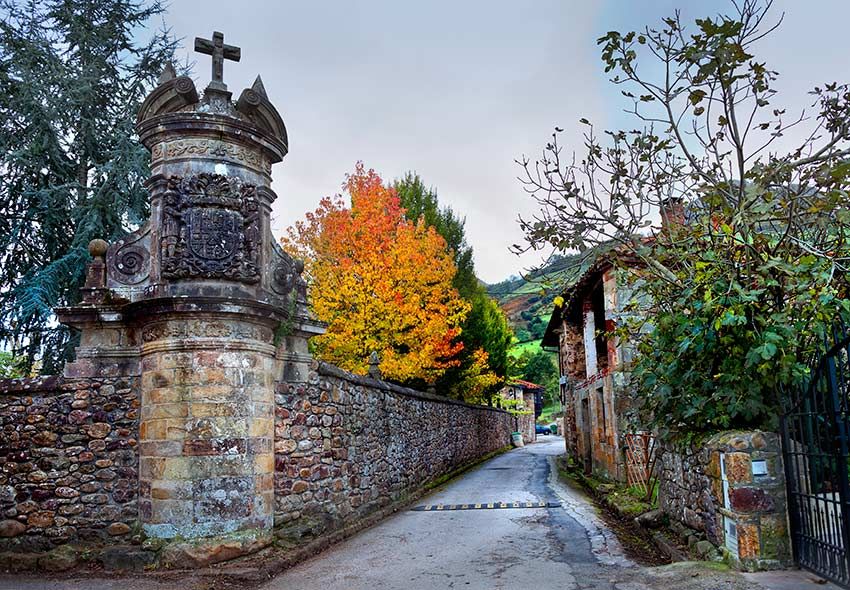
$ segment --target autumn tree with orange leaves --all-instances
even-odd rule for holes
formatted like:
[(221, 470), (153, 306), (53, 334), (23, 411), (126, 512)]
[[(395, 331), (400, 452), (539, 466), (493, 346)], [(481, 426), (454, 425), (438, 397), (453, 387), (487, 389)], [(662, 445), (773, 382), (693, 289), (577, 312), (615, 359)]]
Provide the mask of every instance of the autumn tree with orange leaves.
[(457, 338), (470, 307), (451, 285), (456, 269), (445, 241), (433, 228), (406, 219), (395, 191), (385, 186), (378, 174), (358, 163), (354, 174), (348, 176), (344, 187), (351, 200), (348, 207), (340, 196), (322, 199), (318, 209), (290, 228), (282, 242), (287, 250), (303, 259), (311, 290), (311, 306), (317, 318), (328, 325), (326, 333), (313, 339), (316, 356), (352, 372), (363, 374), (367, 373), (369, 356), (374, 351), (379, 354), (381, 374), (388, 379), (405, 382), (419, 380), (432, 384), (449, 368), (458, 365), (457, 356), (464, 346)]

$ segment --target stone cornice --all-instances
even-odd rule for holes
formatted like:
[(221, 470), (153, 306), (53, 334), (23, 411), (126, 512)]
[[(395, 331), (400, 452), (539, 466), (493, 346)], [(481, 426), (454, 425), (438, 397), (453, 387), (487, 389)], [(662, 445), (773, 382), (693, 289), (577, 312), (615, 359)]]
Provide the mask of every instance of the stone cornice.
[(313, 368), (319, 375), (338, 378), (346, 381), (354, 385), (387, 391), (401, 395), (426, 401), (461, 406), (474, 409), (482, 409), (507, 414), (506, 410), (493, 407), (473, 404), (420, 391), (392, 383), (373, 379), (369, 377), (354, 374), (322, 361), (317, 361)]

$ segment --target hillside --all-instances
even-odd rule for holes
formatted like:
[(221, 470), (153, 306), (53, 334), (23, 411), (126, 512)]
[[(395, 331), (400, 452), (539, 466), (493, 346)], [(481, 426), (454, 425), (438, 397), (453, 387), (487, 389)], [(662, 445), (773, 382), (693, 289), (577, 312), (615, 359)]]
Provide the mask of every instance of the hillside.
[(576, 255), (555, 256), (548, 264), (521, 277), (514, 276), (493, 285), (487, 285), (487, 292), (496, 299), (508, 318), (509, 322), (517, 337), (517, 343), (512, 352), (519, 354), (523, 348), (536, 347), (544, 332), (553, 308), (553, 298), (563, 290), (564, 285), (573, 282), (583, 267), (584, 256)]

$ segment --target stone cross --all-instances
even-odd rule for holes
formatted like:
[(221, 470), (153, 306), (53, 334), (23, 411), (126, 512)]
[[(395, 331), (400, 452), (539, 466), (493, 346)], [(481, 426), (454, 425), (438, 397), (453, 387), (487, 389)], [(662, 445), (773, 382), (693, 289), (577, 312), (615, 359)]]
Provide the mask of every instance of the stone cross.
[(226, 90), (227, 88), (223, 81), (223, 63), (225, 59), (239, 62), (241, 58), (241, 48), (234, 46), (224, 44), (224, 35), (220, 32), (214, 32), (211, 40), (195, 37), (194, 51), (212, 56), (212, 78), (209, 88), (221, 90)]

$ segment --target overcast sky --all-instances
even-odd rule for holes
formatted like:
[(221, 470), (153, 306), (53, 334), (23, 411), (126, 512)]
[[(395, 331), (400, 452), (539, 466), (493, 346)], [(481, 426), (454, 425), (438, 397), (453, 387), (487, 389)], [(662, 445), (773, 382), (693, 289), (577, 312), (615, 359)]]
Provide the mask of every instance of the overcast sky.
[[(466, 219), (467, 237), (474, 249), (477, 272), (482, 280), (494, 283), (537, 263), (541, 255), (516, 256), (508, 251), (510, 244), (523, 242), (516, 215), (533, 213), (535, 207), (516, 179), (520, 169), (513, 161), (523, 154), (537, 155), (556, 124), (566, 129), (562, 142), (570, 149), (581, 149), (579, 118), (585, 117), (602, 127), (634, 126), (620, 111), (625, 106), (603, 72), (595, 39), (610, 30), (629, 30), (655, 23), (681, 6), (688, 17), (711, 16), (732, 6), (722, 0), (516, 0), (340, 1), (172, 0), (165, 22), (185, 44), (180, 57), (189, 55), (195, 35), (209, 38), (213, 30), (224, 31), (226, 43), (242, 47), (241, 63), (225, 62), (224, 79), (235, 96), (261, 74), (269, 97), (282, 114), (290, 137), (290, 153), (274, 170), (274, 188), (279, 196), (273, 211), (272, 227), (278, 236), (326, 195), (338, 193), (345, 176), (359, 159), (389, 181), (412, 169), (437, 190), (441, 202)], [(776, 0), (774, 15), (786, 14), (782, 28), (762, 44), (760, 56), (781, 73), (782, 104), (801, 109), (812, 101), (806, 92), (817, 83), (850, 80), (850, 53), (846, 48), (850, 3), (845, 0)], [(209, 82), (209, 57), (191, 53), (199, 89)]]

